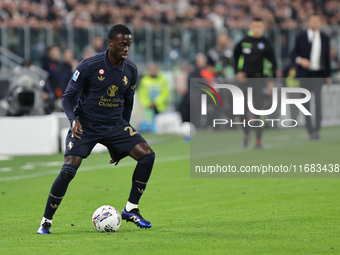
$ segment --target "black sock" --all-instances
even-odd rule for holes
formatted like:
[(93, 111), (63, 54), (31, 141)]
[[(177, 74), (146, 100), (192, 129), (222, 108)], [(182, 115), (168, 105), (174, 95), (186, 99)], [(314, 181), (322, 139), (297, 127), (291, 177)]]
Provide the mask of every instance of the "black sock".
[(141, 197), (146, 187), (146, 185), (151, 174), (151, 173), (155, 158), (155, 153), (153, 152), (149, 154), (144, 156), (137, 160), (138, 162), (133, 175), (132, 182), (132, 186), (130, 194), (128, 201), (134, 204), (138, 204)]
[(50, 192), (45, 209), (44, 216), (44, 217), (48, 219), (52, 219), (64, 196), (70, 182), (74, 177), (77, 170), (75, 166), (71, 165), (65, 164), (62, 168), (59, 175), (58, 175), (53, 184), (51, 188)]

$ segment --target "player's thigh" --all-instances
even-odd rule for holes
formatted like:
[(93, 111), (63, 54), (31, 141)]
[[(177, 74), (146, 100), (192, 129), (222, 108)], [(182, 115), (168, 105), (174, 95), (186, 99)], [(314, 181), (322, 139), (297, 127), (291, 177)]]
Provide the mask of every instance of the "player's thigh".
[(140, 135), (138, 131), (126, 122), (120, 126), (108, 135), (102, 140), (99, 142), (108, 148), (111, 158), (116, 161), (121, 159), (129, 155), (131, 151), (135, 148), (135, 146), (141, 143), (146, 143), (145, 139)]
[(96, 144), (100, 138), (99, 133), (98, 135), (90, 133), (91, 132), (85, 132), (87, 131), (85, 128), (83, 134), (79, 135), (82, 139), (76, 139), (72, 134), (70, 129), (67, 135), (66, 140), (65, 158), (69, 156), (76, 156), (81, 158), (81, 159), (85, 158), (89, 155)]

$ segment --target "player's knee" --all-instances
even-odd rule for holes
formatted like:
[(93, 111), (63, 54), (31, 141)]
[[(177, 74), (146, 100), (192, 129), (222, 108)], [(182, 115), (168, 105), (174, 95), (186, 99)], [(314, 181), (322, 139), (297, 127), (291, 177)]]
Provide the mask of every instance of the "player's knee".
[(143, 156), (136, 160), (139, 162), (148, 163), (153, 163), (155, 160), (155, 154), (150, 148), (151, 152)]
[(73, 165), (69, 164), (64, 164), (61, 169), (61, 172), (65, 174), (65, 178), (72, 180), (76, 174), (77, 170), (77, 167)]

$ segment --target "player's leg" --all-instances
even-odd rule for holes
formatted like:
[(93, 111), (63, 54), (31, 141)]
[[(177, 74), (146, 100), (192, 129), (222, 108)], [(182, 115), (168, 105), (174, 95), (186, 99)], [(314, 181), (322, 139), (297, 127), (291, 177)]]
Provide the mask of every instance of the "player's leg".
[[(130, 153), (129, 156), (136, 160), (138, 162), (134, 171), (132, 179), (132, 186), (129, 198), (128, 200), (130, 203), (138, 205), (140, 199), (145, 189), (151, 173), (153, 166), (155, 158), (155, 154), (146, 142), (143, 142), (136, 145)], [(132, 209), (130, 206), (126, 209)]]
[(74, 177), (81, 163), (82, 159), (81, 157), (73, 156), (65, 156), (64, 163), (59, 174), (53, 183), (46, 203), (44, 215), (39, 228), (37, 232), (39, 234), (50, 234), (50, 228), (52, 224), (52, 220), (53, 216), (58, 208), (65, 194), (69, 184)]
[(316, 79), (320, 82), (318, 84), (316, 80), (316, 84), (314, 84), (315, 105), (315, 127), (313, 137), (313, 139), (318, 139), (320, 138), (319, 134), (320, 128), (321, 130), (322, 111), (322, 103), (321, 99), (322, 83), (321, 79)]
[[(309, 134), (309, 138), (310, 140), (313, 139), (313, 134), (314, 130), (312, 126), (312, 122), (311, 117), (310, 115), (305, 115), (306, 125), (307, 130)], [(302, 81), (302, 87), (308, 90), (312, 93), (313, 91), (313, 86), (310, 85), (310, 83), (312, 79), (304, 79), (304, 81)], [(308, 101), (302, 105), (305, 107), (309, 112), (310, 110), (310, 101)]]
[(246, 121), (245, 122), (245, 124), (243, 128), (244, 132), (244, 137), (242, 145), (243, 148), (245, 148), (248, 146), (251, 136), (250, 128), (247, 124), (251, 116), (250, 116), (251, 114), (249, 110), (247, 101), (248, 95), (248, 90), (247, 92), (248, 85), (247, 87), (248, 82), (244, 84), (244, 85), (242, 88), (243, 94), (245, 95), (244, 106), (244, 115), (241, 115), (240, 118), (241, 118), (240, 122)]
[(151, 223), (147, 221), (139, 214), (138, 204), (141, 197), (144, 192), (152, 170), (155, 158), (155, 154), (144, 139), (130, 124), (123, 120), (122, 119), (121, 125), (108, 128), (108, 133), (104, 134), (104, 139), (98, 141), (108, 148), (112, 160), (110, 162), (117, 162), (124, 157), (129, 156), (136, 160), (137, 162), (132, 178), (132, 186), (126, 206), (122, 212), (122, 218), (128, 221), (133, 221), (137, 226), (145, 228), (151, 227)]
[(70, 129), (66, 139), (67, 146), (65, 153), (64, 163), (59, 174), (52, 185), (47, 201), (43, 218), (40, 226), (37, 233), (40, 234), (48, 234), (51, 232), (49, 230), (51, 226), (53, 217), (63, 198), (65, 194), (69, 184), (74, 177), (82, 161), (82, 159), (87, 157), (90, 153), (97, 142), (98, 136), (83, 122), (83, 126), (84, 132), (81, 136), (81, 139), (77, 139), (72, 136), (71, 130)]
[(41, 222), (41, 225), (37, 233), (40, 234), (50, 234), (50, 228), (52, 223), (52, 219), (62, 200), (65, 194), (69, 184), (74, 177), (82, 161), (82, 158), (77, 156), (65, 156), (64, 163), (59, 174), (53, 183), (48, 197), (43, 218)]
[(138, 207), (139, 201), (146, 188), (147, 183), (151, 174), (155, 158), (155, 154), (146, 142), (141, 142), (134, 147), (130, 153), (129, 156), (133, 158), (138, 162), (134, 171), (132, 179), (132, 185), (129, 197), (126, 205), (122, 213), (122, 218), (128, 221), (132, 221), (142, 228), (151, 228), (151, 222), (147, 221), (140, 215)]
[[(262, 91), (258, 92), (254, 95), (254, 108), (258, 110), (267, 109), (267, 107), (265, 107), (266, 102), (269, 100), (262, 92)], [(262, 144), (262, 139), (263, 133), (265, 126), (261, 126), (263, 127), (254, 127), (256, 135), (255, 148), (256, 150), (260, 150), (263, 149)], [(261, 116), (257, 115), (255, 115), (255, 119), (261, 119)], [(260, 126), (261, 123), (255, 124)]]

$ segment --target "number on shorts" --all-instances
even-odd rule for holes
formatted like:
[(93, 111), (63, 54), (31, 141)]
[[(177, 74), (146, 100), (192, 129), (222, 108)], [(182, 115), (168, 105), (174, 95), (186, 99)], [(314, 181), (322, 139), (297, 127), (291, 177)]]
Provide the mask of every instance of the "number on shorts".
[(139, 132), (137, 131), (133, 131), (132, 127), (128, 126), (127, 125), (124, 129), (124, 131), (125, 131), (129, 130), (130, 134), (130, 136), (133, 136)]

